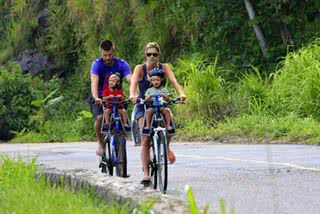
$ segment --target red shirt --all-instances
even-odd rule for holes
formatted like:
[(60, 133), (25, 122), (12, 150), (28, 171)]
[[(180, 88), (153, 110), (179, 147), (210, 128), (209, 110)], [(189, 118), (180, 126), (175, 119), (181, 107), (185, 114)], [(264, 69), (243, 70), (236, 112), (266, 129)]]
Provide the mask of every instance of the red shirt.
[[(116, 101), (120, 101), (124, 99), (125, 97), (125, 96), (122, 89), (112, 90), (107, 87), (105, 87), (102, 92), (102, 97), (110, 96), (115, 96), (120, 95), (124, 98), (121, 99), (117, 98)], [(113, 97), (108, 99), (106, 99), (110, 102), (114, 101), (113, 100)], [(123, 105), (121, 104), (117, 106), (120, 108), (123, 108)], [(109, 107), (109, 108), (113, 106), (111, 104), (107, 106)]]

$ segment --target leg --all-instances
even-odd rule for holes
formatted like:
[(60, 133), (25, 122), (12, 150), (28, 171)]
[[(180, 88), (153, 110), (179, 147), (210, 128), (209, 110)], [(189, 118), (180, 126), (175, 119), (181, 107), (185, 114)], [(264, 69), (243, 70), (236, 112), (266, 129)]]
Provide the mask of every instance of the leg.
[(121, 116), (123, 122), (125, 126), (128, 126), (128, 121), (126, 111), (123, 109), (118, 109), (118, 111)]
[[(168, 131), (169, 134), (171, 134), (175, 133), (174, 132), (174, 131), (171, 125), (172, 120), (171, 117), (171, 112), (169, 108), (164, 108), (162, 112), (164, 115), (166, 120), (166, 124)], [(168, 146), (167, 152), (168, 150), (168, 155), (169, 163), (172, 164), (175, 162), (176, 158), (174, 152), (171, 150), (170, 149), (169, 145), (170, 145), (169, 143), (171, 139), (171, 136), (169, 135), (168, 137), (168, 142), (167, 146)]]
[(96, 132), (96, 136), (98, 144), (98, 149), (97, 147), (96, 153), (98, 156), (102, 156), (103, 153), (105, 148), (104, 149), (103, 138), (101, 134), (102, 117), (102, 115), (98, 115), (96, 118), (95, 125)]
[(147, 108), (146, 115), (146, 123), (145, 128), (150, 129), (151, 117), (153, 113), (153, 109), (149, 108), (148, 110)]
[(110, 122), (110, 115), (112, 110), (108, 108), (106, 108), (105, 115), (105, 125), (108, 126), (109, 126)]
[(168, 108), (163, 108), (161, 111), (164, 116), (165, 116), (166, 124), (167, 129), (172, 129), (171, 125), (171, 121), (170, 112)]
[[(149, 174), (149, 170), (150, 154), (150, 146), (149, 141), (150, 143), (150, 137), (144, 136), (142, 137), (141, 154), (141, 158), (143, 173), (143, 179), (146, 180), (150, 180)], [(141, 128), (143, 125), (143, 117), (141, 117), (140, 119), (139, 117), (139, 123)]]

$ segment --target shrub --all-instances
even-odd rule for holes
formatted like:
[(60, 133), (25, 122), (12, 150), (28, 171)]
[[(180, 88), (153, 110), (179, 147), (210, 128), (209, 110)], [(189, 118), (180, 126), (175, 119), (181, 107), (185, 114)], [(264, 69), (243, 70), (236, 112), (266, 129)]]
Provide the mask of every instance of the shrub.
[(289, 53), (283, 62), (283, 66), (278, 71), (275, 75), (271, 89), (268, 98), (268, 102), (274, 112), (286, 115), (292, 111), (301, 116), (314, 116), (318, 118), (320, 117), (320, 39), (308, 47), (304, 48), (297, 52)]

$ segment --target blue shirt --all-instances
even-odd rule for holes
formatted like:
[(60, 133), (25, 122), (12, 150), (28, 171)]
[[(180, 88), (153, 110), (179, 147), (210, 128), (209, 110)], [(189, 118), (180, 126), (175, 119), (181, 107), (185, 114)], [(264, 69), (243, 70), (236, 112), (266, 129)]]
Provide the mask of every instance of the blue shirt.
[(114, 64), (111, 66), (107, 65), (104, 63), (102, 58), (98, 58), (92, 63), (91, 68), (91, 74), (96, 75), (99, 77), (98, 90), (98, 96), (101, 96), (104, 85), (104, 84), (108, 84), (108, 79), (111, 74), (118, 73), (120, 74), (121, 80), (125, 77), (131, 74), (131, 71), (129, 65), (125, 60), (114, 57)]

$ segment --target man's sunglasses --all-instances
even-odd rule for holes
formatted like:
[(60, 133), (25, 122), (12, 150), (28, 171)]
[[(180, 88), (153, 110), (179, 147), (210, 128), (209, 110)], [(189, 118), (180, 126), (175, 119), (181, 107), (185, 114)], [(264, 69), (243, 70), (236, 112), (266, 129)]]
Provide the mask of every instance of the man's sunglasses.
[(155, 57), (159, 56), (159, 54), (157, 53), (147, 53), (146, 55), (149, 57), (152, 55)]

